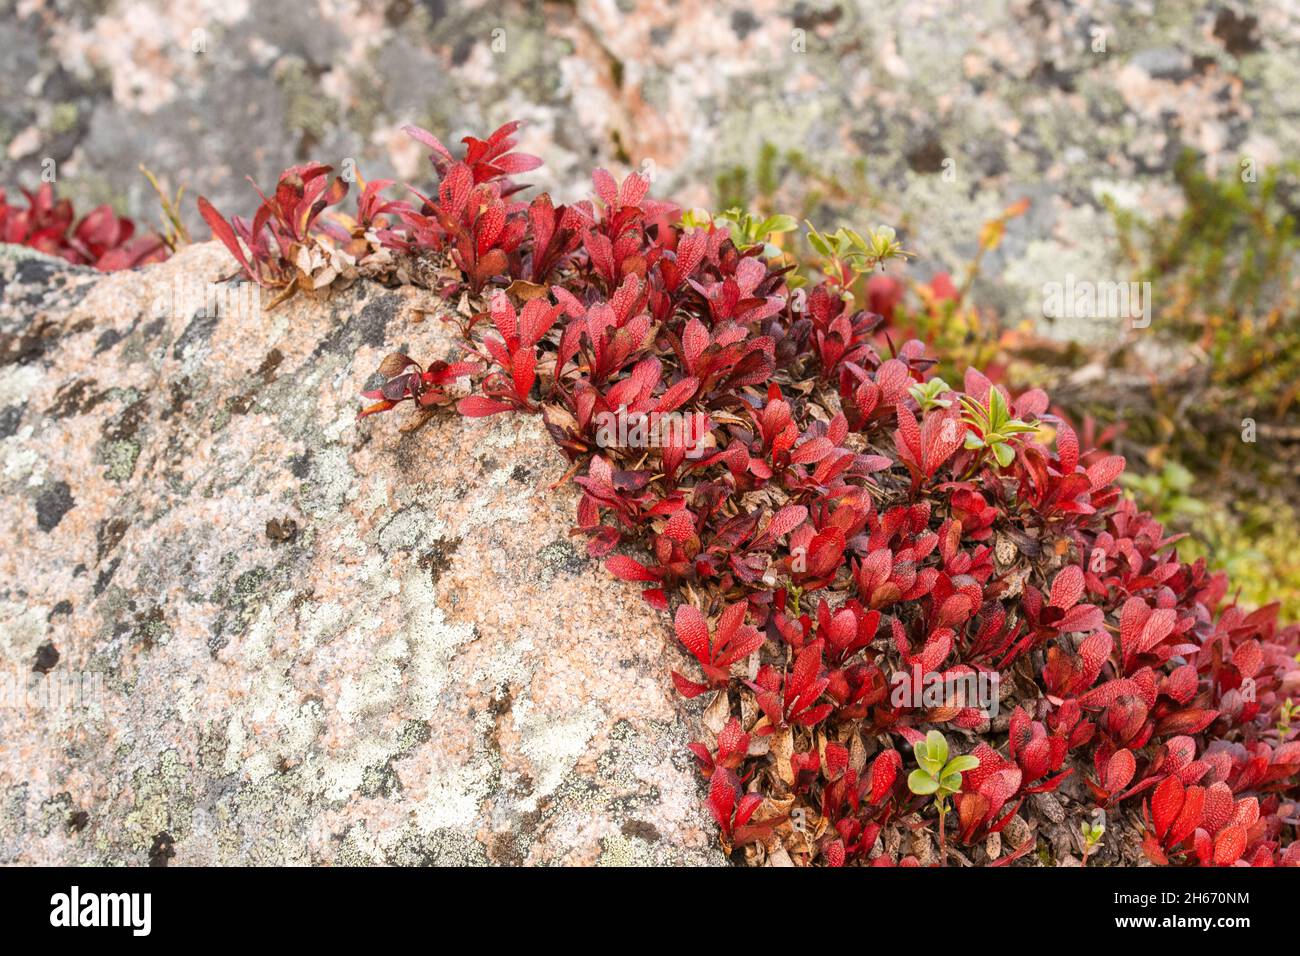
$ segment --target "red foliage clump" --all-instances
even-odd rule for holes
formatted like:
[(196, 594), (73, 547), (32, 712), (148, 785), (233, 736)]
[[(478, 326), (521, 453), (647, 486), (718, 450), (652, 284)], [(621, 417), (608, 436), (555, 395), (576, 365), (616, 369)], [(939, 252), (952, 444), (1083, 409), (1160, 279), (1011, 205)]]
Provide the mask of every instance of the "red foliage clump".
[[(838, 281), (792, 295), (790, 266), (757, 246), (738, 248), (724, 227), (685, 228), (674, 206), (649, 199), (646, 179), (595, 172), (593, 199), (560, 206), (544, 195), (523, 204), (507, 177), (537, 164), (513, 149), (513, 123), (455, 157), (427, 132), (409, 131), (430, 148), (439, 188), (419, 206), (399, 206), (381, 238), (386, 248), (450, 263), (438, 287), (478, 310), (461, 328), (475, 364), (422, 366), (403, 355), (390, 358), (374, 412), (409, 398), (419, 405), (447, 402), (443, 386), (472, 370), (486, 373), (458, 410), (470, 416), (512, 411), (538, 415), (571, 463), (580, 490), (575, 531), (615, 577), (640, 583), (650, 604), (674, 612), (675, 630), (691, 661), (671, 678), (686, 697), (708, 695), (709, 738), (694, 745), (723, 845), (758, 861), (779, 853), (800, 864), (915, 865), (884, 852), (879, 835), (929, 803), (904, 788), (906, 749), (936, 727), (974, 735), (979, 767), (965, 772), (954, 800), (962, 841), (980, 841), (1007, 826), (1029, 795), (1055, 790), (1146, 822), (1146, 855), (1159, 864), (1299, 864), (1300, 746), (1278, 710), (1300, 681), (1300, 626), (1279, 624), (1276, 605), (1249, 612), (1231, 601), (1226, 576), (1178, 559), (1177, 541), (1118, 491), (1124, 459), (1086, 449), (1039, 389), (1016, 396), (972, 368), (960, 389), (924, 391), (932, 359), (917, 340), (894, 346), (883, 327), (892, 304), (877, 286), (868, 288), (878, 313), (854, 311)], [(988, 702), (923, 692), (932, 682), (995, 677), (1012, 683), (1010, 724), (994, 720)], [(1001, 409), (1029, 430), (990, 436), (962, 413), (971, 406)], [(312, 185), (287, 197), (290, 226), (334, 195)], [(285, 224), (269, 213), (259, 220), (277, 240)]]
[(102, 271), (126, 269), (167, 259), (170, 252), (160, 237), (154, 234), (136, 235), (136, 224), (129, 218), (117, 216), (109, 205), (100, 205), (78, 220), (70, 199), (55, 200), (52, 184), (45, 183), (34, 193), (23, 190), (27, 203), (26, 208), (8, 203), (5, 190), (0, 189), (0, 242), (24, 245), (75, 264), (91, 266)]

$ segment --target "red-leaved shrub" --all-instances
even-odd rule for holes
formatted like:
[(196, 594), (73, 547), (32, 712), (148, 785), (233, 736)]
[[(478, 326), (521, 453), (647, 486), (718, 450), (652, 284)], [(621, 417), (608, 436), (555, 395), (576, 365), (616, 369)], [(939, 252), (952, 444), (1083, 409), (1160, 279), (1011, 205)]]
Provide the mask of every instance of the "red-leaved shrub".
[[(973, 735), (978, 766), (965, 772), (954, 800), (961, 841), (980, 841), (1006, 827), (1030, 795), (1062, 787), (1146, 821), (1145, 854), (1156, 863), (1299, 864), (1300, 743), (1277, 719), (1283, 699), (1300, 685), (1300, 627), (1280, 625), (1275, 605), (1250, 612), (1232, 603), (1225, 575), (1179, 560), (1176, 540), (1119, 493), (1124, 459), (1085, 447), (1040, 389), (1015, 395), (972, 368), (960, 388), (924, 387), (933, 361), (919, 341), (892, 343), (882, 315), (853, 309), (840, 277), (793, 296), (789, 263), (765, 258), (763, 245), (738, 249), (725, 227), (683, 228), (676, 206), (650, 199), (645, 178), (595, 172), (593, 199), (560, 206), (545, 194), (525, 204), (507, 177), (535, 167), (536, 159), (512, 151), (513, 123), (484, 140), (469, 138), (461, 160), (425, 131), (409, 131), (430, 149), (439, 187), (419, 204), (374, 205), (390, 220), (369, 235), (386, 250), (443, 263), (436, 286), (478, 308), (462, 327), (472, 364), (420, 364), (404, 355), (389, 357), (369, 414), (410, 399), (418, 406), (444, 403), (452, 380), (475, 372), (478, 390), (457, 403), (462, 414), (536, 413), (572, 464), (580, 492), (575, 530), (615, 577), (639, 584), (653, 607), (669, 610), (685, 654), (671, 680), (686, 697), (708, 696), (708, 738), (693, 745), (725, 850), (746, 846), (752, 859), (783, 853), (797, 863), (903, 865), (880, 847), (881, 830), (927, 805), (905, 788), (907, 749), (933, 727)], [(252, 227), (213, 226), (255, 280), (279, 268), (282, 247), (302, 240), (314, 215), (339, 197), (318, 167), (306, 168), (264, 205)], [(999, 676), (1010, 723), (962, 697), (933, 700), (921, 691), (933, 680)], [(880, 313), (893, 307), (878, 287), (868, 287)]]
[(153, 234), (135, 235), (136, 225), (130, 218), (117, 216), (108, 205), (101, 205), (77, 220), (71, 201), (65, 198), (55, 201), (52, 185), (45, 183), (34, 193), (23, 191), (27, 201), (26, 208), (9, 204), (5, 190), (0, 189), (0, 242), (24, 245), (79, 265), (88, 265), (103, 271), (113, 271), (165, 260), (170, 254), (161, 238)]

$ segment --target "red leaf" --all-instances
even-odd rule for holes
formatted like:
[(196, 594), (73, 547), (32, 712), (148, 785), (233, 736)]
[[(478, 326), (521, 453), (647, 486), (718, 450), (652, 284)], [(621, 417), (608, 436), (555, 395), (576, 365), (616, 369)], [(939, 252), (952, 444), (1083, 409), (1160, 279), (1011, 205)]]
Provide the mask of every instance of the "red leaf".
[(1231, 790), (1225, 782), (1219, 781), (1209, 786), (1206, 791), (1204, 807), (1201, 817), (1201, 824), (1209, 833), (1214, 834), (1230, 820), (1235, 809)]
[(482, 396), (472, 395), (458, 400), (457, 409), (460, 414), (466, 417), (483, 417), (512, 410), (513, 406), (509, 404), (492, 400)]
[(712, 657), (709, 642), (709, 634), (706, 619), (700, 610), (689, 604), (682, 604), (677, 610), (674, 623), (676, 635), (683, 645), (702, 663), (711, 663)]
[(790, 459), (792, 464), (809, 464), (819, 462), (828, 455), (834, 447), (826, 437), (818, 437), (810, 440), (795, 448)]
[(774, 541), (800, 525), (807, 518), (807, 508), (800, 505), (791, 505), (783, 508), (775, 514), (762, 534), (755, 542), (761, 541), (766, 544)]
[(1121, 790), (1131, 782), (1136, 770), (1136, 761), (1133, 754), (1125, 748), (1114, 753), (1107, 763), (1102, 783), (1106, 790), (1113, 794)]
[(1247, 832), (1245, 827), (1240, 825), (1235, 825), (1224, 828), (1214, 840), (1213, 862), (1219, 866), (1229, 865), (1238, 860), (1246, 849), (1247, 841)]
[(606, 560), (606, 568), (612, 575), (621, 580), (636, 582), (656, 582), (660, 580), (659, 576), (635, 560), (624, 555), (613, 555)]
[(927, 415), (921, 425), (920, 436), (922, 470), (927, 478), (933, 477), (938, 470), (962, 445), (967, 428), (965, 423), (954, 415), (935, 412)]
[(1113, 455), (1099, 461), (1087, 468), (1087, 474), (1092, 490), (1097, 490), (1112, 483), (1123, 472), (1126, 463), (1123, 456)]
[(1069, 424), (1061, 421), (1057, 430), (1057, 447), (1061, 474), (1068, 475), (1073, 473), (1078, 463), (1080, 446), (1076, 434)]
[(692, 698), (699, 696), (710, 689), (708, 685), (694, 682), (687, 679), (677, 672), (673, 670), (671, 677), (677, 690), (683, 697)]
[(1149, 860), (1156, 866), (1167, 866), (1169, 862), (1168, 858), (1160, 844), (1158, 838), (1153, 834), (1148, 834), (1144, 839), (1142, 845), (1142, 849)]
[(528, 402), (531, 389), (535, 379), (536, 356), (531, 346), (524, 346), (514, 354), (511, 361), (513, 382), (516, 395), (521, 402)]
[(1182, 844), (1195, 829), (1201, 821), (1206, 794), (1205, 788), (1197, 786), (1187, 788), (1179, 815), (1172, 823), (1165, 837), (1166, 845), (1172, 848)]
[(212, 230), (214, 236), (222, 242), (242, 266), (245, 273), (251, 278), (261, 283), (261, 278), (252, 269), (249, 265), (242, 248), (232, 228), (216, 209), (203, 197), (198, 197), (197, 204), (200, 214)]
[(878, 755), (872, 762), (870, 772), (870, 794), (869, 801), (874, 805), (880, 804), (889, 794), (897, 778), (898, 773), (902, 766), (902, 760), (900, 754), (895, 750), (887, 750)]
[(1169, 776), (1156, 787), (1151, 799), (1152, 816), (1156, 834), (1162, 841), (1181, 809), (1184, 801), (1184, 788), (1180, 780), (1174, 776)]
[(1084, 576), (1081, 568), (1076, 565), (1069, 565), (1061, 570), (1056, 576), (1052, 584), (1049, 605), (1064, 610), (1069, 610), (1077, 604), (1083, 593), (1084, 587)]
[(1154, 734), (1161, 736), (1173, 734), (1197, 734), (1210, 725), (1219, 716), (1219, 711), (1207, 708), (1189, 708), (1165, 717), (1158, 722)]
[(686, 377), (681, 380), (666, 390), (657, 403), (655, 410), (662, 413), (674, 411), (694, 395), (699, 386), (699, 380), (694, 377)]
[(1104, 626), (1104, 614), (1100, 608), (1089, 604), (1084, 604), (1071, 607), (1057, 623), (1056, 627), (1059, 633), (1066, 634), (1098, 629)]
[(664, 528), (663, 534), (668, 537), (678, 542), (688, 541), (695, 533), (694, 517), (689, 510), (682, 510), (675, 513), (669, 520)]
[(737, 806), (735, 814), (735, 822), (738, 827), (747, 823), (764, 799), (762, 794), (756, 793), (750, 793), (742, 797)]
[(551, 306), (544, 298), (531, 299), (525, 304), (519, 323), (522, 344), (529, 346), (534, 345), (551, 329), (560, 314), (560, 306)]

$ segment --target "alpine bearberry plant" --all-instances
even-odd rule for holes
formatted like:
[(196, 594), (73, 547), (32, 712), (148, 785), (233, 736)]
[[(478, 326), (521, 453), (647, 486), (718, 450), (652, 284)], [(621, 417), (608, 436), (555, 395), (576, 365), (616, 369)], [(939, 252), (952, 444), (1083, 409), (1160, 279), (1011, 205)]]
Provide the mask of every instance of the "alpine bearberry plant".
[[(1037, 858), (1032, 827), (1009, 829), (1034, 795), (1050, 793), (1076, 810), (1068, 828), (1077, 854), (1122, 863), (1116, 826), (1138, 829), (1145, 857), (1158, 864), (1300, 865), (1300, 751), (1288, 704), (1300, 683), (1300, 627), (1279, 622), (1277, 605), (1250, 611), (1234, 603), (1225, 575), (1179, 559), (1178, 540), (1119, 492), (1124, 459), (1088, 447), (1040, 389), (1015, 394), (972, 367), (957, 387), (934, 376), (937, 359), (919, 339), (898, 342), (885, 317), (854, 297), (855, 280), (903, 252), (891, 229), (811, 236), (820, 266), (803, 276), (767, 239), (790, 222), (689, 214), (651, 197), (644, 177), (595, 171), (592, 198), (563, 206), (544, 194), (524, 203), (509, 176), (535, 168), (537, 159), (513, 151), (514, 123), (481, 140), (470, 136), (459, 159), (425, 130), (407, 131), (429, 149), (438, 187), (415, 201), (382, 199), (370, 183), (350, 227), (321, 215), (347, 192), (320, 165), (290, 169), (250, 224), (203, 213), (251, 279), (281, 288), (327, 289), (349, 261), (381, 277), (420, 282), (456, 299), (467, 358), (451, 364), (390, 355), (365, 416), (409, 401), (422, 414), (454, 400), (461, 415), (536, 414), (568, 460), (578, 495), (574, 531), (614, 577), (638, 584), (651, 606), (669, 613), (684, 657), (670, 679), (683, 697), (706, 701), (702, 739), (691, 745), (723, 849), (749, 864), (789, 860), (802, 865), (918, 865), (925, 854), (900, 857), (888, 832), (943, 831), (950, 800), (962, 860), (999, 864)], [(1104, 807), (1110, 838), (1079, 824)], [(1003, 853), (993, 834), (1029, 832)], [(455, 401), (451, 387), (469, 376), (473, 392)], [(911, 747), (918, 767), (908, 772), (902, 754)]]
[(75, 264), (91, 266), (102, 271), (126, 269), (167, 259), (171, 251), (162, 238), (154, 234), (136, 234), (136, 225), (130, 218), (117, 216), (107, 204), (97, 207), (83, 217), (77, 218), (72, 202), (68, 198), (56, 199), (51, 183), (43, 183), (35, 193), (23, 190), (26, 207), (8, 203), (6, 191), (0, 187), (0, 242), (24, 245)]

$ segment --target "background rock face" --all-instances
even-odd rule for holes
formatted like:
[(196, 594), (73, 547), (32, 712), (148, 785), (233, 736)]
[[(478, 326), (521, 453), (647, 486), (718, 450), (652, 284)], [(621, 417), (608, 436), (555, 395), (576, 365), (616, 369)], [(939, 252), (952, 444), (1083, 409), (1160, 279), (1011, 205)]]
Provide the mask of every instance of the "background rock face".
[[(515, 118), (528, 121), (520, 146), (547, 164), (526, 178), (568, 202), (588, 196), (593, 165), (655, 173), (654, 194), (692, 205), (717, 202), (716, 180), (746, 169), (751, 188), (762, 144), (801, 153), (803, 166), (778, 166), (779, 207), (828, 228), (888, 221), (900, 227), (921, 275), (961, 266), (974, 252), (980, 223), (1025, 195), (1034, 205), (984, 265), (1009, 325), (1024, 316), (1042, 321), (1041, 284), (1064, 275), (1110, 275), (1111, 220), (1101, 201), (1162, 213), (1179, 198), (1170, 180), (1174, 160), (1185, 147), (1200, 152), (1211, 169), (1227, 171), (1247, 157), (1260, 167), (1300, 154), (1300, 58), (1300, 5), (1294, 0), (1173, 2), (1100, 0), (579, 0), (571, 3), (486, 0), (256, 0), (0, 0), (0, 75), (17, 78), (0, 102), (0, 185), (36, 185), (46, 159), (57, 164), (59, 189), (85, 204), (106, 201), (152, 224), (158, 208), (137, 163), (212, 199), (225, 212), (251, 215), (256, 199), (244, 175), (267, 187), (283, 167), (310, 159), (340, 166), (351, 157), (368, 178), (395, 175), (418, 186), (429, 176), (423, 149), (399, 131), (406, 122), (423, 125), (450, 143)], [(207, 237), (190, 205), (190, 223)]]
[(322, 304), (299, 297), (259, 318), (246, 298), (211, 318), (184, 297), (231, 270), (227, 253), (211, 244), (189, 248), (166, 265), (102, 277), (32, 257), (0, 259), (0, 597), (0, 655), (6, 666), (0, 726), (0, 861), (31, 863), (721, 863), (686, 750), (691, 728), (666, 677), (677, 658), (666, 622), (571, 544), (572, 491), (549, 491), (566, 467), (535, 420), (509, 416), (469, 421), (445, 412), (414, 433), (399, 433), (400, 415), (356, 423), (357, 397), (385, 353), (400, 347), (425, 358), (452, 357), (456, 347), (420, 292), (360, 284)]

